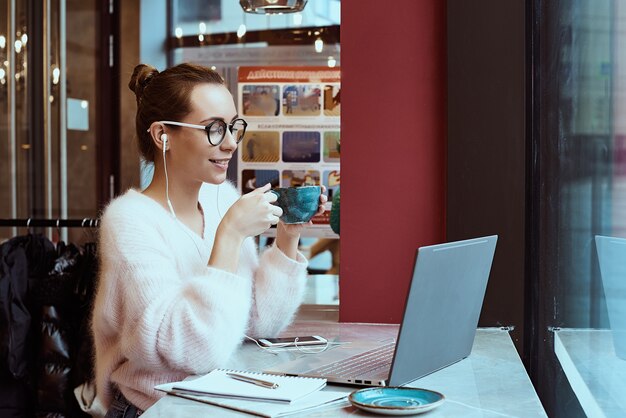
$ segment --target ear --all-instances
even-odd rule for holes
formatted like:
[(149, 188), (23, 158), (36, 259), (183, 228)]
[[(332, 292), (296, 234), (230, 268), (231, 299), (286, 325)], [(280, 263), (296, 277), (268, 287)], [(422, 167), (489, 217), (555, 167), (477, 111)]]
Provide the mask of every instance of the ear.
[(164, 145), (166, 146), (166, 150), (168, 150), (170, 146), (170, 138), (168, 138), (166, 145), (162, 139), (162, 136), (166, 133), (164, 125), (157, 122), (155, 122), (149, 128), (148, 132), (156, 148), (162, 153)]

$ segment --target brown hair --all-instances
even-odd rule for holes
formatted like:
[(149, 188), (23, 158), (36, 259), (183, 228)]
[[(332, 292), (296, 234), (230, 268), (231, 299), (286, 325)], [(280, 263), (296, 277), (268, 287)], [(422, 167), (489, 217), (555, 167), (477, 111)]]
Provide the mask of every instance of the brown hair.
[(136, 66), (131, 77), (128, 87), (135, 93), (137, 101), (136, 128), (139, 150), (147, 161), (154, 162), (156, 148), (150, 135), (147, 131), (153, 122), (163, 120), (179, 121), (191, 111), (190, 95), (196, 85), (204, 83), (224, 85), (222, 77), (216, 72), (206, 67), (198, 65), (185, 63), (167, 69), (162, 72), (151, 66), (142, 64)]

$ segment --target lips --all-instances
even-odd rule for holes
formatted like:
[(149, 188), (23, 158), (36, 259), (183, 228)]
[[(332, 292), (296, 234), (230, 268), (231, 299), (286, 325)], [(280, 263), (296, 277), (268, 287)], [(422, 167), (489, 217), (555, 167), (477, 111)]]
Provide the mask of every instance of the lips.
[(229, 158), (225, 159), (209, 159), (209, 161), (218, 166), (223, 168), (227, 168), (230, 160)]

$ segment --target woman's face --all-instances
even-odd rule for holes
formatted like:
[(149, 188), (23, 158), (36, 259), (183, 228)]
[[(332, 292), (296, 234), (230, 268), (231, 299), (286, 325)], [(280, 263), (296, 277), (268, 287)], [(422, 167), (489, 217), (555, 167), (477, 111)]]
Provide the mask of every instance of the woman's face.
[[(170, 149), (167, 155), (168, 170), (176, 173), (178, 178), (200, 181), (215, 184), (219, 184), (225, 181), (228, 165), (237, 147), (237, 143), (228, 129), (222, 142), (215, 147), (208, 142), (206, 131), (198, 129), (185, 127), (174, 129), (165, 128), (170, 138)], [(205, 126), (217, 119), (221, 119), (228, 123), (238, 117), (232, 96), (226, 88), (221, 85), (204, 83), (197, 85), (191, 92), (191, 106), (192, 110), (181, 122)]]

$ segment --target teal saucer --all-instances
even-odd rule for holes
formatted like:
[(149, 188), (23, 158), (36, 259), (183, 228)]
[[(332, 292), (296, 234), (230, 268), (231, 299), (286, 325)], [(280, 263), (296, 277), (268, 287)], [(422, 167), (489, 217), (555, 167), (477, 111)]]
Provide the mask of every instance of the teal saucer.
[(349, 401), (357, 408), (373, 413), (387, 415), (413, 415), (423, 413), (431, 410), (441, 405), (445, 399), (444, 395), (438, 392), (423, 389), (404, 387), (385, 387), (381, 388), (369, 388), (357, 390), (353, 392), (349, 395)]

